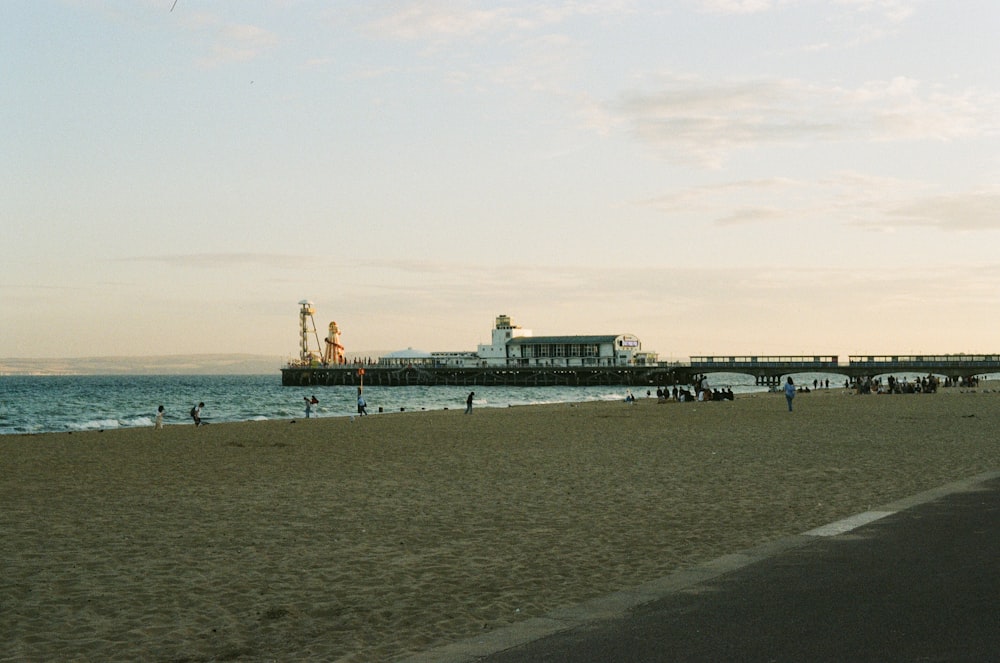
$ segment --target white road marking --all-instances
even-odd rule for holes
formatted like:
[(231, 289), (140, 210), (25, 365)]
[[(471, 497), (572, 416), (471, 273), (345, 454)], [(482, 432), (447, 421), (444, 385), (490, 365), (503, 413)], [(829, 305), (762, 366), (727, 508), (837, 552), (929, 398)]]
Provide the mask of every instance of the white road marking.
[(851, 531), (856, 528), (893, 514), (893, 511), (868, 511), (820, 527), (803, 533), (808, 536), (834, 536)]

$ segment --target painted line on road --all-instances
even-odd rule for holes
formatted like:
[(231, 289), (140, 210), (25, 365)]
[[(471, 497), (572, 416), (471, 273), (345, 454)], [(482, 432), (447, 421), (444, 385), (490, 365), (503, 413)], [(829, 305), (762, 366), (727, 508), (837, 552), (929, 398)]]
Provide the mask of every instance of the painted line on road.
[(836, 536), (847, 532), (898, 512), (894, 511), (868, 511), (811, 530), (804, 533), (807, 536)]

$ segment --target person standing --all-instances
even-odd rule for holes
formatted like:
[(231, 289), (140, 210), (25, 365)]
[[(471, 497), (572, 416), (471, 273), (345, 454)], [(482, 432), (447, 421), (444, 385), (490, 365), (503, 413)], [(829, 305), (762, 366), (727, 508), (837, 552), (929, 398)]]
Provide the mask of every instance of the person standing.
[(312, 406), (319, 403), (314, 394), (312, 397), (304, 397), (305, 405), (305, 414), (306, 418), (310, 418), (312, 411)]
[(197, 428), (202, 422), (200, 417), (201, 411), (205, 404), (203, 402), (199, 402), (198, 405), (194, 406), (191, 410), (190, 414)]
[(357, 405), (357, 409), (358, 415), (363, 416), (367, 416), (367, 405), (362, 392), (361, 388), (359, 388), (357, 394), (358, 392)]
[(163, 428), (163, 424), (165, 409), (163, 405), (159, 405), (156, 416), (154, 429), (159, 430)]
[(792, 377), (788, 375), (784, 390), (789, 412), (793, 411), (793, 400), (795, 396), (796, 390)]
[(475, 393), (474, 391), (469, 393), (466, 400), (466, 407), (465, 414), (472, 414), (473, 400)]

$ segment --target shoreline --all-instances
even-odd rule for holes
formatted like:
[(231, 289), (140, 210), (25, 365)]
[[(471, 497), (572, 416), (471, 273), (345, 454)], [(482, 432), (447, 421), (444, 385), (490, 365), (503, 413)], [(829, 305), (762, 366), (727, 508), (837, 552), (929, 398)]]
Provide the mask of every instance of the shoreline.
[(587, 402), (477, 409), (468, 417), (460, 409), (383, 413), (409, 416), (333, 417), (182, 426), (0, 436), (0, 494), (9, 508), (0, 515), (0, 554), (9, 561), (0, 593), (0, 627), (8, 656), (31, 659), (83, 657), (108, 660), (232, 658), (245, 661), (306, 658), (347, 661), (391, 660), (529, 618), (726, 554), (809, 529), (930, 488), (1000, 467), (1000, 443), (991, 438), (1000, 422), (1000, 395), (987, 388), (974, 392), (855, 397), (834, 389), (799, 395), (790, 414), (781, 395), (764, 393), (713, 403)]

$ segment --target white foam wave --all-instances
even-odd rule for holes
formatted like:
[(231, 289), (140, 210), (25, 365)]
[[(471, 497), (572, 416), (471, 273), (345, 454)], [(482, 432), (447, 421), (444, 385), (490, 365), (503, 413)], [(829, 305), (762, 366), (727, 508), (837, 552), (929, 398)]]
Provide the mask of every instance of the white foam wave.
[(93, 420), (77, 423), (68, 424), (67, 427), (72, 430), (78, 430), (82, 431), (87, 430), (110, 429), (115, 429), (120, 427), (120, 422), (116, 419), (101, 419), (97, 420)]

